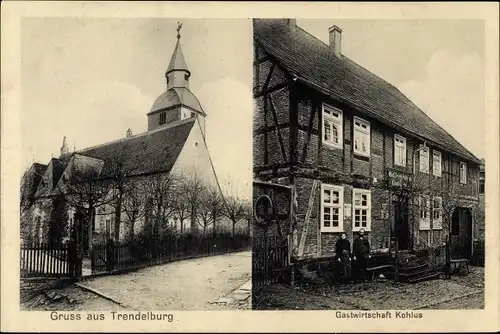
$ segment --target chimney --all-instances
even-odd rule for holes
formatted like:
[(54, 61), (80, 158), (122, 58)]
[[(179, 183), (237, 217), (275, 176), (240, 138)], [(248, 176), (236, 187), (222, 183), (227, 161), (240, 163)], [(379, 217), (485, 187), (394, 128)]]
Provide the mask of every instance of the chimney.
[(126, 133), (126, 138), (133, 136), (132, 135), (132, 130), (129, 128)]
[(339, 57), (341, 54), (342, 34), (342, 29), (335, 25), (333, 25), (333, 26), (329, 28), (329, 46), (335, 55), (335, 56)]
[(295, 27), (296, 25), (296, 19), (287, 19), (287, 24), (291, 27)]

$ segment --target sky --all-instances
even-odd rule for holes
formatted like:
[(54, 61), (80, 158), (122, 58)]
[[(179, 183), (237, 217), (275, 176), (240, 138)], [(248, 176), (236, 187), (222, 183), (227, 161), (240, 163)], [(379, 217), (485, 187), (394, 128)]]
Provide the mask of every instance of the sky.
[[(58, 158), (63, 136), (67, 136), (70, 148), (80, 149), (124, 137), (128, 127), (136, 134), (147, 131), (147, 114), (157, 96), (165, 90), (164, 74), (175, 46), (177, 21), (182, 21), (181, 41), (185, 59), (191, 72), (190, 89), (198, 98), (208, 116), (206, 120), (207, 142), (216, 172), (223, 187), (240, 196), (250, 197), (252, 174), (252, 25), (248, 19), (93, 18), (23, 18), (21, 28), (21, 104), (22, 166), (24, 170), (34, 162), (48, 163), (52, 156)], [(484, 29), (480, 20), (305, 20), (298, 19), (296, 24), (328, 44), (328, 28), (334, 24), (342, 28), (342, 53), (397, 87), (435, 121), (478, 157), (485, 157), (484, 46)]]
[(307, 20), (297, 19), (297, 25), (328, 44), (328, 28), (335, 24), (342, 29), (342, 53), (359, 64), (398, 88), (422, 110), (476, 156), (481, 158), (486, 156), (485, 140), (486, 121), (485, 100), (485, 57), (484, 22), (480, 20)]
[(156, 98), (166, 89), (165, 73), (175, 46), (177, 22), (182, 21), (181, 43), (187, 64), (191, 72), (190, 89), (197, 97), (206, 113), (206, 140), (221, 186), (236, 195), (249, 198), (251, 194), (252, 166), (252, 40), (250, 19), (229, 19), (75, 18), (24, 18), (21, 27), (21, 123), (23, 170), (35, 162), (48, 163), (52, 156), (58, 157), (63, 137), (67, 136), (70, 151), (75, 146), (77, 150), (125, 137), (128, 127), (135, 135), (147, 131), (147, 115)]

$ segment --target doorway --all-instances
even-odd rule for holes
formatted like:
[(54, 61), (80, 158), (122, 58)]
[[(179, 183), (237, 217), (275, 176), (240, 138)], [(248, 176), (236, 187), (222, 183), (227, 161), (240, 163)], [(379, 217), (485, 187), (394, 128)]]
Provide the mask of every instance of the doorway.
[(467, 208), (456, 208), (452, 215), (452, 224), (450, 233), (451, 239), (451, 253), (452, 257), (456, 258), (460, 258), (471, 259), (472, 253), (472, 214), (471, 209)]
[(407, 250), (411, 248), (410, 241), (410, 231), (408, 222), (407, 205), (407, 201), (403, 200), (393, 201), (394, 225), (393, 223), (392, 234), (398, 245), (398, 250)]

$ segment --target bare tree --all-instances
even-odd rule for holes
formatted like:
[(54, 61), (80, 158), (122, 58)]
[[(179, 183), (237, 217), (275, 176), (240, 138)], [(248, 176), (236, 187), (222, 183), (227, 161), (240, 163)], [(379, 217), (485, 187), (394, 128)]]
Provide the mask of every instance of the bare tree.
[(247, 221), (247, 231), (249, 236), (250, 236), (252, 231), (251, 224), (253, 217), (253, 210), (252, 203), (249, 201), (244, 201), (243, 204), (244, 217)]
[(127, 217), (128, 225), (128, 229), (129, 233), (128, 238), (131, 242), (134, 238), (135, 223), (139, 220), (145, 217), (146, 212), (145, 207), (147, 197), (145, 193), (140, 185), (138, 180), (131, 180), (127, 186), (127, 191), (123, 197), (122, 206), (123, 210)]
[(69, 204), (82, 212), (87, 221), (88, 229), (88, 243), (89, 251), (92, 247), (92, 236), (94, 221), (94, 210), (97, 208), (112, 202), (111, 190), (113, 189), (113, 181), (108, 179), (100, 177), (101, 167), (100, 163), (79, 168), (74, 167), (69, 175), (63, 174), (62, 192), (66, 194), (66, 199)]
[(189, 208), (191, 223), (191, 231), (194, 233), (197, 227), (196, 222), (198, 216), (197, 212), (201, 204), (203, 198), (207, 189), (207, 188), (204, 182), (194, 170), (193, 172), (187, 175), (183, 175), (181, 180), (179, 184), (179, 192), (183, 195), (190, 206)]
[(206, 230), (209, 225), (212, 225), (213, 231), (214, 236), (216, 232), (216, 222), (222, 214), (223, 205), (223, 201), (222, 196), (220, 190), (216, 187), (210, 187), (203, 192), (201, 196), (197, 213), (200, 219), (199, 224), (203, 229), (203, 235), (206, 235)]
[(433, 210), (436, 215), (440, 215), (442, 222), (442, 227), (446, 235), (447, 240), (449, 241), (452, 248), (459, 245), (453, 245), (452, 235), (454, 215), (457, 209), (462, 207), (466, 208), (475, 209), (476, 213), (480, 213), (478, 199), (461, 194), (463, 190), (458, 180), (450, 180), (441, 188), (434, 191), (433, 195), (435, 200), (439, 200), (440, 203), (433, 204)]
[(174, 191), (174, 195), (172, 201), (173, 211), (177, 218), (180, 224), (180, 230), (181, 234), (184, 233), (184, 221), (190, 216), (192, 207), (190, 202), (187, 200), (186, 195), (183, 191), (183, 187), (176, 187)]
[(243, 201), (237, 198), (231, 196), (225, 198), (225, 201), (223, 209), (223, 215), (231, 220), (232, 226), (232, 235), (235, 236), (235, 227), (237, 223), (246, 217), (245, 205)]
[(141, 182), (141, 191), (145, 197), (149, 199), (151, 204), (154, 208), (154, 217), (145, 217), (149, 220), (153, 218), (154, 222), (152, 228), (153, 234), (158, 235), (163, 228), (164, 224), (177, 208), (176, 204), (177, 190), (179, 179), (174, 173), (160, 173), (149, 175)]

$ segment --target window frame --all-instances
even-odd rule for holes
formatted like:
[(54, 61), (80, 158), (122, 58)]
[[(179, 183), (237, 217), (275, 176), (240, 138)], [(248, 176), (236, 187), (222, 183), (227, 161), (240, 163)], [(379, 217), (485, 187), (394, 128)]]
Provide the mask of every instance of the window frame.
[[(432, 200), (432, 222), (433, 220), (432, 229), (435, 230), (443, 230), (442, 221), (443, 208), (442, 203), (442, 197), (438, 196), (434, 196)], [(439, 212), (439, 219), (434, 218), (436, 217), (436, 212)], [(436, 202), (437, 199), (439, 202), (439, 206), (437, 207), (435, 206)]]
[[(435, 150), (433, 150), (433, 155), (432, 153), (433, 161), (433, 175), (439, 177), (443, 176), (442, 175), (442, 155), (441, 151)], [(437, 166), (436, 160), (436, 156), (439, 156), (439, 166), (437, 170), (436, 168), (436, 164)]]
[[(320, 212), (320, 229), (321, 233), (327, 233), (344, 232), (344, 188), (343, 186), (328, 184), (321, 184), (320, 205), (321, 205)], [(338, 209), (338, 226), (334, 226), (324, 227), (324, 220), (325, 208)], [(325, 198), (324, 195), (325, 190), (336, 191), (339, 193), (338, 203), (324, 203)], [(332, 213), (329, 214), (333, 215)]]
[[(429, 174), (429, 170), (430, 156), (429, 158), (430, 152), (430, 148), (421, 144), (419, 148), (419, 171), (423, 173)], [(427, 161), (425, 165), (425, 169), (423, 169), (424, 166), (422, 162), (423, 162), (424, 152), (426, 152), (426, 159)]]
[[(459, 170), (459, 175), (460, 183), (463, 184), (467, 184), (467, 163), (462, 161), (460, 161)], [(462, 171), (462, 167), (464, 167), (463, 169)]]
[[(430, 221), (431, 221), (430, 217), (431, 211), (430, 204), (430, 195), (421, 194), (418, 198), (419, 212), (419, 230), (431, 230)], [(426, 217), (422, 217), (422, 216), (423, 211), (426, 215)], [(426, 203), (422, 204), (424, 199)], [(424, 211), (421, 210), (424, 209)]]
[(191, 117), (192, 112), (189, 110), (185, 108), (181, 108), (180, 111), (181, 115), (180, 116), (180, 120), (183, 120), (191, 118), (192, 116)]
[[(407, 156), (406, 158), (407, 153), (406, 138), (400, 135), (396, 134), (394, 134), (394, 149), (393, 147), (394, 153), (394, 164), (397, 166), (406, 167), (407, 163)], [(397, 158), (396, 152), (398, 147), (402, 147), (403, 150), (402, 155), (402, 161), (398, 161)], [(398, 145), (398, 140), (401, 144)]]
[[(339, 109), (325, 103), (322, 103), (322, 126), (321, 131), (322, 139), (322, 143), (329, 146), (341, 149), (343, 149), (343, 112)], [(332, 140), (333, 138), (333, 127), (337, 124), (337, 134), (338, 142), (336, 143), (332, 141), (325, 139), (325, 120), (328, 120), (330, 123), (330, 131), (332, 131)], [(333, 116), (333, 113), (336, 113), (338, 115), (337, 117)]]
[[(362, 229), (368, 232), (371, 231), (371, 214), (372, 210), (371, 195), (371, 189), (353, 188), (352, 193), (352, 232), (356, 232)], [(362, 226), (362, 221), (358, 222), (360, 223), (358, 227), (356, 227), (356, 219), (355, 210), (366, 210), (367, 221), (366, 222), (366, 227)], [(358, 193), (362, 195), (365, 194), (367, 195), (367, 205), (365, 206), (356, 204), (356, 194)]]
[[(359, 117), (355, 116), (353, 118), (353, 146), (352, 144), (354, 154), (367, 157), (370, 157), (371, 151), (371, 127), (370, 122)], [(367, 150), (366, 152), (360, 151), (362, 150), (356, 148), (356, 133), (360, 133), (365, 136), (366, 136), (367, 140)], [(363, 129), (362, 125), (366, 125), (366, 130)], [(361, 124), (359, 125), (355, 124), (357, 123)]]
[(162, 112), (161, 114), (160, 112), (159, 119), (159, 124), (162, 125), (166, 123), (166, 112)]

